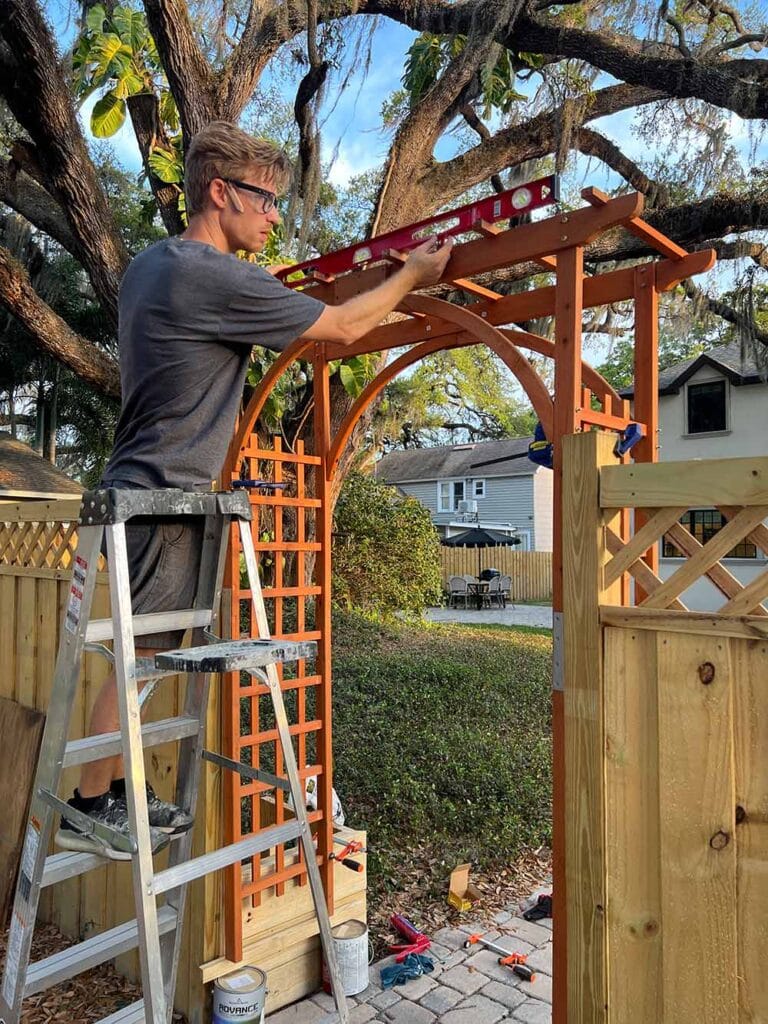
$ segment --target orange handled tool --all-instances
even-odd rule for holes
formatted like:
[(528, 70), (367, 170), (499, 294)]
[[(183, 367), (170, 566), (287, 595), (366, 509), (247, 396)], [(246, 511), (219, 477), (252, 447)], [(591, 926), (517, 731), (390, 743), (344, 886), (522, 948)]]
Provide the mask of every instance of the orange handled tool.
[(534, 982), (536, 975), (526, 964), (527, 956), (520, 953), (511, 953), (506, 949), (486, 939), (479, 932), (469, 936), (463, 945), (466, 950), (472, 945), (478, 943), (498, 955), (498, 963), (511, 968), (514, 974), (526, 981)]
[(348, 855), (367, 851), (361, 842), (353, 840), (347, 842), (334, 838), (334, 842), (344, 847), (339, 853), (331, 852), (328, 859), (338, 861), (344, 866), (357, 872), (363, 872), (365, 868), (363, 864), (350, 858)]

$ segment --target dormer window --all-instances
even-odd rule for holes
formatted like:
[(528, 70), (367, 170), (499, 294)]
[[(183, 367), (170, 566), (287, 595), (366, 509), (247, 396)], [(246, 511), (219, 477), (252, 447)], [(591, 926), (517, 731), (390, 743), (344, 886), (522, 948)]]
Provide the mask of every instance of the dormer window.
[(723, 432), (727, 430), (727, 400), (726, 381), (721, 379), (705, 382), (688, 384), (686, 391), (687, 434), (697, 434)]

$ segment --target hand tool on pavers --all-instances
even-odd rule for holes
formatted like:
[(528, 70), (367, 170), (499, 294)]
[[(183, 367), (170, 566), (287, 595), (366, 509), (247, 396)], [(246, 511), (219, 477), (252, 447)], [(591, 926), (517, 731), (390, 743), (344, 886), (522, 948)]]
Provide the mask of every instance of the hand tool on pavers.
[(527, 955), (519, 953), (512, 953), (508, 950), (484, 938), (480, 933), (470, 935), (464, 943), (464, 949), (468, 949), (474, 944), (478, 943), (498, 955), (498, 963), (511, 968), (514, 974), (527, 981), (532, 982), (536, 979), (535, 973), (526, 965)]
[[(83, 495), (72, 577), (18, 877), (0, 999), (0, 1024), (19, 1024), (24, 999), (136, 947), (139, 951), (144, 998), (103, 1020), (100, 1024), (170, 1024), (181, 946), (181, 932), (188, 882), (292, 839), (301, 839), (324, 953), (340, 1023), (349, 1024), (329, 918), (275, 664), (315, 657), (316, 643), (270, 639), (250, 528), (251, 510), (246, 493), (191, 493), (171, 489), (159, 491), (104, 489)], [(195, 814), (202, 758), (291, 792), (296, 818), (218, 850), (192, 859), (192, 829), (172, 844), (168, 868), (156, 873), (153, 867), (145, 785), (144, 748), (174, 740), (180, 741), (175, 803)], [(30, 965), (30, 950), (41, 888), (103, 866), (104, 858), (95, 853), (62, 853), (46, 857), (55, 813), (110, 845), (131, 854), (136, 918)], [(126, 521), (136, 517), (204, 517), (205, 528), (194, 608), (132, 616), (125, 528)], [(266, 682), (272, 700), (288, 781), (202, 750), (210, 673), (245, 671)], [(121, 835), (83, 815), (57, 797), (63, 768), (120, 754), (124, 755), (130, 835)], [(84, 649), (107, 651), (101, 643), (113, 639), (121, 731), (66, 742)], [(204, 644), (217, 617), (231, 523), (237, 522), (248, 574), (254, 615), (262, 639)], [(181, 672), (190, 673), (182, 715), (141, 726), (138, 682), (152, 682)], [(193, 628), (193, 648), (157, 654), (154, 662), (134, 657), (135, 638), (169, 630)], [(112, 619), (89, 621), (99, 554), (106, 534)], [(165, 893), (165, 904), (158, 908), (156, 899)]]

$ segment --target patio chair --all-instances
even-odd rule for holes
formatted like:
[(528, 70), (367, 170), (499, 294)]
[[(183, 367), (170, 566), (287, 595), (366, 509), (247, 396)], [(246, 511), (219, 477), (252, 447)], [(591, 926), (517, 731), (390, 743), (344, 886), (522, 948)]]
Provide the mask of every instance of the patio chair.
[(508, 601), (512, 607), (512, 584), (511, 575), (505, 574), (499, 578), (499, 587), (502, 598), (502, 607), (506, 607)]
[(487, 600), (488, 605), (493, 606), (495, 602), (501, 608), (505, 606), (504, 595), (501, 586), (503, 577), (499, 576), (490, 579), (488, 582), (488, 589), (484, 596)]
[(449, 597), (449, 607), (457, 607), (459, 599), (462, 599), (464, 607), (467, 608), (467, 602), (469, 595), (469, 588), (467, 580), (462, 576), (451, 576), (448, 581)]

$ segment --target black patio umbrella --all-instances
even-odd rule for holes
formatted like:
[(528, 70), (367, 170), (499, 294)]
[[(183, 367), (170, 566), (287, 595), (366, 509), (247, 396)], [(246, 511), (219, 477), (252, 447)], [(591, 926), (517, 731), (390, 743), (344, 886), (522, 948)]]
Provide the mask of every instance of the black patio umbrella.
[(481, 549), (490, 547), (511, 546), (520, 544), (520, 538), (518, 537), (487, 528), (473, 527), (452, 536), (442, 538), (441, 542), (444, 546), (478, 548), (478, 578), (481, 571)]

